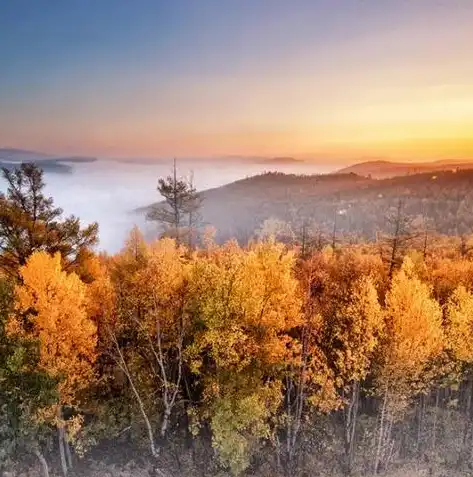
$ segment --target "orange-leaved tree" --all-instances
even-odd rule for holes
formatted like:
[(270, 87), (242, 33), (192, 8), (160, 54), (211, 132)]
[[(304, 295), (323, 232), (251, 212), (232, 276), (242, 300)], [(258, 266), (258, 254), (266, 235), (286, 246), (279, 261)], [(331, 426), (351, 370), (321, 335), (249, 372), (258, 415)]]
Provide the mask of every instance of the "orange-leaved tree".
[[(324, 384), (327, 392), (332, 388), (332, 396), (326, 393), (313, 402), (325, 411), (342, 406), (345, 426), (343, 434), (346, 457), (345, 465), (347, 472), (351, 472), (354, 452), (354, 443), (361, 382), (365, 379), (369, 371), (373, 354), (383, 330), (384, 321), (375, 285), (382, 289), (384, 285), (384, 276), (382, 263), (379, 257), (362, 254), (353, 250), (341, 251), (336, 254), (329, 250), (315, 255), (301, 264), (299, 274), (306, 298), (305, 308), (306, 324), (304, 330), (306, 336), (309, 329), (314, 342), (309, 346), (305, 345), (303, 349), (314, 353), (317, 347), (325, 358), (329, 373), (320, 368), (316, 374), (320, 377), (325, 376)], [(310, 316), (318, 316), (318, 328), (311, 325)]]

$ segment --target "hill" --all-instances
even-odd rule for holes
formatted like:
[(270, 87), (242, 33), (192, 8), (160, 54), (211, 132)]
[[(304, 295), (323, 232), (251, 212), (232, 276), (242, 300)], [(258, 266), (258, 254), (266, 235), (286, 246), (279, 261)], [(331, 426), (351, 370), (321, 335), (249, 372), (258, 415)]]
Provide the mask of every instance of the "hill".
[(352, 173), (364, 176), (378, 179), (417, 174), (444, 171), (460, 170), (473, 169), (473, 162), (463, 162), (452, 160), (423, 163), (409, 163), (393, 162), (381, 160), (369, 161), (355, 164), (341, 169), (335, 172), (337, 174), (343, 174)]
[(32, 160), (46, 159), (50, 159), (54, 156), (40, 152), (28, 150), (13, 148), (0, 148), (0, 160), (8, 162), (10, 161), (15, 162), (28, 162)]
[(38, 160), (26, 160), (15, 162), (10, 162), (0, 161), (0, 168), (12, 169), (16, 168), (22, 163), (34, 163), (40, 166), (43, 171), (47, 173), (51, 173), (66, 174), (72, 173), (73, 169), (71, 165), (65, 164), (60, 161), (53, 159), (42, 159)]
[(8, 148), (0, 148), (0, 166), (9, 169), (16, 168), (19, 164), (27, 162), (30, 163), (35, 163), (41, 167), (46, 173), (52, 173), (67, 174), (72, 172), (73, 170), (72, 164), (87, 163), (94, 162), (98, 159), (91, 157), (69, 156), (58, 157), (39, 152), (20, 149)]
[[(306, 222), (325, 234), (332, 234), (335, 220), (338, 233), (373, 240), (377, 232), (387, 230), (386, 215), (402, 199), (405, 213), (413, 217), (418, 224), (426, 222), (439, 233), (454, 235), (471, 233), (473, 229), (473, 170), (463, 170), (456, 172), (448, 171), (435, 174), (419, 174), (378, 180), (353, 174), (305, 175), (288, 175), (281, 173), (268, 173), (237, 181), (221, 187), (201, 192), (204, 198), (202, 210), (204, 222), (215, 227), (219, 241), (234, 237), (244, 241), (248, 240), (267, 218), (275, 218), (292, 224), (296, 230)], [(146, 212), (146, 207), (138, 210), (142, 214)]]

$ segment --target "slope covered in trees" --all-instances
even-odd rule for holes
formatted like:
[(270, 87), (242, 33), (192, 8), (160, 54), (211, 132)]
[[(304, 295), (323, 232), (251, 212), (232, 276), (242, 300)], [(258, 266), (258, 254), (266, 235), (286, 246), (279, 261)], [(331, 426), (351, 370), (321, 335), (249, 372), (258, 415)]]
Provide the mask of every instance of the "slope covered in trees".
[(403, 210), (419, 227), (427, 223), (430, 229), (440, 234), (459, 236), (470, 233), (473, 229), (473, 170), (423, 174), (380, 180), (372, 179), (351, 174), (341, 175), (319, 175), (305, 176), (270, 173), (255, 176), (220, 187), (201, 192), (204, 200), (201, 211), (204, 223), (216, 227), (219, 242), (236, 237), (242, 244), (254, 236), (265, 220), (275, 219), (288, 223), (295, 233), (299, 233), (305, 224), (311, 226), (328, 237), (332, 235), (335, 221), (337, 233), (360, 241), (374, 241), (378, 233), (386, 233), (391, 231), (385, 219), (387, 213), (397, 208), (399, 200), (403, 200)]
[[(0, 469), (18, 474), (34, 468), (43, 475), (90, 475), (96, 469), (124, 468), (134, 460), (133, 475), (175, 476), (200, 475), (204, 476), (415, 475), (470, 475), (473, 464), (473, 263), (464, 247), (454, 247), (443, 239), (430, 238), (427, 249), (424, 241), (385, 241), (386, 254), (377, 244), (326, 245), (320, 249), (284, 244), (269, 236), (240, 246), (235, 240), (219, 245), (206, 234), (199, 247), (167, 237), (147, 243), (135, 228), (120, 253), (95, 255), (90, 248), (80, 266), (73, 266), (61, 247), (49, 249), (41, 234), (23, 262), (13, 265), (0, 278)], [(16, 199), (3, 197), (10, 208), (20, 207), (32, 189), (25, 188)], [(14, 225), (20, 232), (31, 217), (23, 210), (23, 221)]]
[(411, 162), (393, 162), (385, 160), (377, 160), (358, 163), (338, 170), (338, 174), (344, 174), (353, 173), (364, 176), (368, 176), (379, 179), (424, 173), (435, 173), (456, 170), (464, 170), (473, 169), (473, 162), (469, 161), (441, 160), (439, 161), (415, 163)]

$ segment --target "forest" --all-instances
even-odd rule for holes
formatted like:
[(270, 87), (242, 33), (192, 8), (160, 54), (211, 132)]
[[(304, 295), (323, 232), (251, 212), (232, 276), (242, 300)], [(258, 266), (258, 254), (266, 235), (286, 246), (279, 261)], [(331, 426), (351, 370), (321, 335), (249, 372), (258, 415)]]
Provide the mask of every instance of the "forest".
[[(203, 191), (204, 200), (201, 209), (203, 223), (216, 227), (216, 239), (220, 242), (236, 238), (242, 246), (246, 244), (265, 220), (274, 219), (288, 223), (295, 234), (300, 234), (303, 228), (310, 228), (314, 234), (331, 235), (335, 219), (337, 232), (352, 241), (374, 241), (377, 233), (390, 232), (385, 220), (386, 212), (395, 210), (401, 198), (405, 212), (419, 228), (425, 225), (441, 234), (459, 237), (470, 234), (473, 229), (473, 170), (448, 170), (382, 179), (366, 177), (352, 173), (344, 174), (301, 175), (270, 172), (250, 177), (216, 188)], [(146, 212), (144, 208), (138, 212)]]
[(5, 475), (78, 476), (274, 476), (471, 476), (473, 459), (473, 247), (468, 236), (441, 235), (430, 227), (417, 228), (401, 197), (386, 221), (384, 232), (373, 241), (348, 240), (337, 226), (316, 236), (308, 229), (301, 235), (279, 240), (272, 222), (261, 225), (259, 233), (245, 245), (231, 239), (221, 244), (212, 228), (200, 226), (202, 198), (189, 183), (173, 175), (157, 183), (164, 200), (149, 210), (148, 218), (162, 223), (164, 234), (148, 242), (136, 227), (119, 254), (97, 253), (98, 225), (82, 226), (78, 217), (67, 217), (44, 192), (43, 172), (32, 164), (23, 164), (19, 169), (2, 171), (8, 188), (0, 197), (0, 467)]

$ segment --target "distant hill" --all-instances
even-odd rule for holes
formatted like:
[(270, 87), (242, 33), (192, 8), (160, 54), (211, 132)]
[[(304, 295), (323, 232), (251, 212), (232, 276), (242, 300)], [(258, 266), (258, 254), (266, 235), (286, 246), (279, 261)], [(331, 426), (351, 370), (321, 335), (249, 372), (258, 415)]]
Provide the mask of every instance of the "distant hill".
[(296, 164), (304, 164), (306, 161), (302, 159), (298, 159), (288, 156), (267, 157), (265, 156), (245, 156), (229, 155), (218, 159), (230, 162), (235, 162), (239, 164), (264, 164), (273, 165)]
[(0, 167), (5, 168), (11, 170), (16, 168), (22, 163), (34, 163), (41, 167), (42, 170), (46, 173), (51, 173), (68, 174), (73, 172), (73, 166), (57, 161), (53, 159), (43, 159), (41, 160), (29, 160), (14, 162), (10, 162), (0, 161)]
[(274, 165), (289, 164), (299, 164), (304, 162), (303, 160), (290, 157), (276, 157), (274, 158), (268, 159), (263, 161), (263, 163), (274, 164)]
[(23, 163), (34, 163), (41, 167), (46, 173), (54, 173), (67, 174), (73, 172), (73, 167), (69, 164), (88, 163), (95, 162), (97, 159), (93, 157), (67, 156), (62, 157), (58, 156), (52, 156), (44, 153), (26, 150), (10, 148), (0, 148), (0, 167), (4, 167), (8, 169), (12, 169)]
[(378, 160), (376, 161), (369, 161), (355, 164), (341, 169), (335, 172), (339, 174), (353, 173), (364, 176), (381, 179), (385, 178), (423, 173), (444, 171), (451, 170), (458, 170), (473, 169), (473, 162), (461, 162), (453, 160), (439, 161), (424, 163), (406, 163)]
[(98, 159), (94, 157), (71, 156), (70, 156), (71, 157), (67, 156), (65, 157), (58, 157), (51, 160), (52, 161), (66, 163), (92, 163), (97, 161)]
[(46, 159), (50, 159), (54, 156), (40, 152), (13, 148), (0, 148), (0, 160), (8, 162), (12, 161), (15, 162), (28, 162), (32, 160)]
[[(204, 199), (202, 211), (204, 223), (215, 226), (219, 241), (234, 237), (244, 241), (248, 240), (267, 218), (275, 218), (291, 223), (297, 228), (307, 221), (326, 234), (332, 234), (335, 217), (337, 221), (337, 232), (372, 240), (378, 231), (386, 231), (386, 215), (390, 208), (396, 207), (400, 198), (404, 201), (405, 213), (416, 218), (417, 223), (422, 223), (424, 216), (430, 227), (444, 234), (464, 234), (473, 232), (473, 170), (461, 170), (457, 172), (452, 171), (411, 175), (379, 180), (352, 174), (306, 175), (288, 175), (280, 173), (269, 173), (255, 176), (202, 192)], [(149, 208), (145, 207), (138, 210), (142, 215)]]

